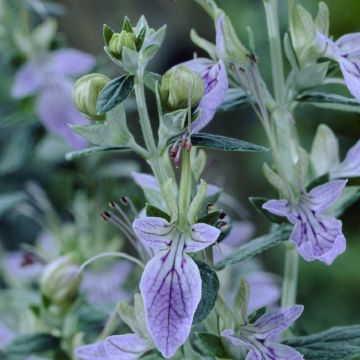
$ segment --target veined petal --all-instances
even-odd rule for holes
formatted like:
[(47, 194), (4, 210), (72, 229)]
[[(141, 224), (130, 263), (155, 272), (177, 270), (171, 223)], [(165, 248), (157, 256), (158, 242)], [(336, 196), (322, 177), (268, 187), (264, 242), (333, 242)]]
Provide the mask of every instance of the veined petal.
[(93, 68), (95, 64), (95, 60), (94, 56), (78, 50), (72, 49), (63, 49), (53, 52), (52, 55), (51, 62), (53, 70), (57, 73), (63, 75), (71, 76), (78, 75), (85, 73), (89, 71)]
[(205, 86), (205, 93), (197, 108), (199, 115), (192, 125), (192, 131), (197, 132), (204, 128), (213, 118), (218, 107), (220, 106), (224, 99), (228, 88), (228, 80), (225, 66), (222, 60), (216, 63), (211, 63), (206, 66), (205, 65), (204, 59), (197, 59), (184, 63), (203, 78)]
[(215, 63), (213, 61), (207, 58), (198, 58), (191, 60), (184, 63), (184, 65), (188, 66), (189, 68), (197, 73), (201, 76), (206, 73), (207, 73), (208, 69)]
[(248, 348), (251, 346), (251, 345), (252, 344), (244, 339), (246, 338), (242, 339), (236, 336), (234, 330), (232, 329), (227, 329), (223, 331), (222, 330), (221, 336), (225, 337), (226, 338), (235, 346), (244, 346)]
[(293, 305), (286, 308), (272, 311), (263, 315), (254, 323), (252, 332), (256, 333), (256, 339), (274, 339), (290, 326), (293, 322), (299, 318), (305, 308), (301, 305)]
[(264, 344), (259, 344), (259, 348), (254, 348), (247, 354), (246, 360), (301, 360), (304, 358), (301, 354), (291, 347), (276, 343), (271, 343), (269, 344), (265, 342)]
[(334, 203), (340, 196), (347, 183), (347, 180), (336, 180), (320, 185), (311, 190), (307, 197), (310, 207), (314, 212), (318, 212), (326, 209)]
[(143, 244), (156, 250), (163, 250), (168, 249), (172, 242), (174, 229), (174, 224), (169, 223), (168, 221), (162, 218), (156, 217), (148, 217), (144, 218), (139, 218), (134, 221), (133, 226), (134, 231), (139, 238), (143, 243)]
[(200, 301), (201, 295), (201, 279), (198, 267), (192, 259), (184, 253), (184, 241), (179, 232), (179, 238), (175, 240), (169, 250), (160, 252), (147, 263), (140, 284), (141, 295), (144, 301), (148, 330), (156, 345), (166, 359), (171, 357), (184, 342), (189, 335), (195, 311)]
[(203, 223), (198, 223), (191, 226), (190, 238), (187, 239), (185, 244), (186, 246), (186, 252), (197, 252), (202, 250), (213, 244), (216, 241), (220, 234), (220, 230), (213, 226)]
[(65, 79), (59, 79), (55, 83), (47, 85), (42, 91), (39, 97), (38, 97), (36, 106), (38, 115), (43, 124), (49, 131), (66, 139), (72, 148), (78, 149), (84, 147), (87, 142), (73, 131), (69, 126), (69, 124), (76, 124), (80, 125), (88, 123), (88, 120), (84, 118), (82, 114), (76, 109), (72, 101), (72, 82)]
[(359, 63), (360, 62), (355, 59), (348, 59), (344, 57), (339, 61), (340, 68), (342, 72), (346, 85), (351, 94), (359, 101), (360, 101), (360, 70)]
[(133, 172), (131, 175), (133, 179), (138, 186), (142, 188), (149, 188), (156, 191), (160, 191), (160, 187), (155, 177), (151, 175), (145, 173)]
[(16, 98), (21, 98), (27, 96), (32, 95), (38, 91), (44, 86), (45, 82), (45, 74), (41, 67), (39, 63), (35, 61), (32, 61), (25, 64), (20, 68), (16, 74), (12, 90), (12, 96)]
[(339, 47), (330, 38), (319, 32), (318, 31), (316, 35), (317, 45), (317, 49), (320, 55), (326, 57), (327, 57), (336, 61), (340, 61), (341, 59), (341, 52)]
[(139, 358), (143, 354), (152, 348), (149, 341), (142, 338), (135, 334), (126, 334), (124, 335), (116, 335), (106, 338), (104, 345), (107, 354), (110, 360), (135, 360)]
[(343, 178), (356, 177), (360, 177), (360, 139), (348, 152), (343, 162), (334, 169), (331, 173), (331, 178)]
[(268, 211), (273, 214), (280, 216), (287, 217), (292, 214), (291, 213), (291, 207), (288, 200), (287, 200), (281, 199), (283, 200), (270, 200), (263, 204), (262, 208)]
[(105, 349), (104, 342), (102, 342), (104, 341), (93, 344), (85, 345), (80, 347), (75, 350), (75, 355), (81, 360), (112, 360), (108, 355)]
[(360, 33), (350, 33), (352, 34), (347, 34), (339, 38), (335, 43), (340, 49), (341, 51), (341, 55), (346, 57), (349, 56), (356, 56), (359, 54), (360, 50)]
[[(256, 349), (251, 349), (248, 353), (245, 360), (264, 360), (263, 354), (259, 351)], [(265, 360), (267, 360), (266, 358)]]
[(225, 45), (224, 28), (223, 30), (224, 24), (224, 19), (225, 15), (221, 14), (216, 20), (215, 26), (216, 32), (216, 51), (220, 59), (226, 57), (226, 49)]

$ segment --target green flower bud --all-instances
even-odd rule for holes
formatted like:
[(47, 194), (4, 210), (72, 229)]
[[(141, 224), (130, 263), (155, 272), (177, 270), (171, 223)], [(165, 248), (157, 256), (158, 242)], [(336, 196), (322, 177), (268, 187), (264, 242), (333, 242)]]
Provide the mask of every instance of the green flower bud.
[(160, 92), (162, 101), (166, 110), (175, 110), (187, 108), (189, 93), (191, 96), (191, 107), (195, 107), (201, 100), (204, 94), (204, 83), (202, 78), (185, 65), (179, 65), (167, 71), (163, 77)]
[(76, 266), (71, 258), (67, 256), (62, 256), (47, 265), (43, 273), (40, 281), (41, 293), (45, 297), (52, 303), (59, 306), (65, 306), (73, 300), (79, 289), (81, 276), (78, 270), (78, 266)]
[(97, 115), (96, 106), (99, 94), (106, 85), (110, 80), (107, 76), (101, 74), (93, 73), (84, 76), (77, 80), (74, 86), (73, 95), (73, 100), (75, 105), (78, 109), (81, 112), (91, 120), (104, 120), (106, 115)]
[(123, 48), (125, 47), (136, 51), (136, 36), (132, 33), (125, 30), (123, 30), (119, 33), (115, 33), (113, 34), (109, 43), (109, 49), (113, 56), (121, 60)]

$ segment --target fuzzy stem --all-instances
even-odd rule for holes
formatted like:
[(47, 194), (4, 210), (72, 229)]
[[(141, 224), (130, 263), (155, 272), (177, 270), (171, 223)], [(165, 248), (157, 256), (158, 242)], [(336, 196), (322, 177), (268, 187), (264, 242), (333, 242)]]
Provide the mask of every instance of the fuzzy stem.
[(180, 227), (185, 227), (187, 223), (187, 212), (189, 208), (191, 197), (191, 170), (190, 155), (190, 151), (184, 149), (183, 154), (182, 162), (181, 177), (180, 183), (179, 202), (179, 223)]
[(296, 247), (290, 243), (285, 244), (286, 248), (284, 275), (283, 281), (282, 292), (281, 306), (286, 307), (292, 305), (296, 303), (297, 288), (298, 272), (298, 268), (299, 258)]

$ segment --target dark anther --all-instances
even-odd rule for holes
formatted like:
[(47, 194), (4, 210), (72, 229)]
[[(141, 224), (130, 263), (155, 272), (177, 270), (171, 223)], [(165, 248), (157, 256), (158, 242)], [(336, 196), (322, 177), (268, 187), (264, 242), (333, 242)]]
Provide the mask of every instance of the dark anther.
[(129, 204), (129, 201), (127, 197), (126, 196), (122, 196), (120, 199), (121, 203), (126, 206)]

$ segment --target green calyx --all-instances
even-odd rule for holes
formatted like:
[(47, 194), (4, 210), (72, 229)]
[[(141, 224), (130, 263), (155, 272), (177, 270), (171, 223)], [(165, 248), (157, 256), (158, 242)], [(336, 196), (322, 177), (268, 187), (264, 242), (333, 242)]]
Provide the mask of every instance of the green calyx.
[(114, 33), (111, 38), (109, 44), (109, 49), (112, 55), (117, 58), (121, 60), (122, 56), (123, 49), (126, 48), (136, 51), (136, 36), (131, 32), (125, 31), (127, 30), (123, 30), (119, 33)]

